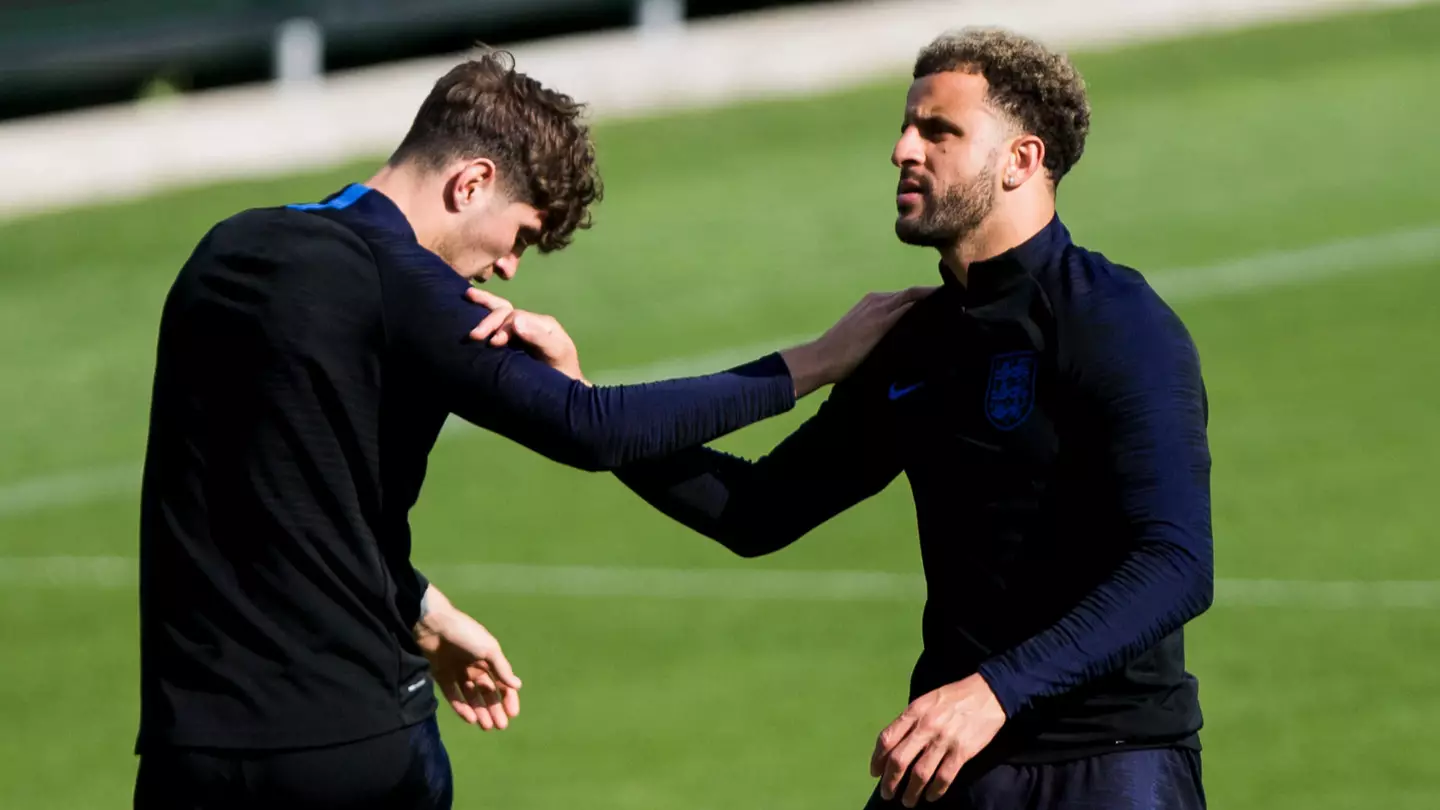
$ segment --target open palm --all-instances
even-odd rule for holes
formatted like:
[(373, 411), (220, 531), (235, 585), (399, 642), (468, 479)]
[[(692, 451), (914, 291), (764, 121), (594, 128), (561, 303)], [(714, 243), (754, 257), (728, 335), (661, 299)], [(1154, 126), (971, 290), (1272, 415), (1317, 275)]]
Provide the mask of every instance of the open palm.
[(495, 637), (470, 616), (452, 608), (440, 616), (427, 617), (426, 626), (430, 631), (419, 635), (416, 640), (430, 662), (432, 676), (456, 713), (468, 723), (486, 730), (507, 728), (510, 720), (518, 715), (520, 681), (514, 674)]

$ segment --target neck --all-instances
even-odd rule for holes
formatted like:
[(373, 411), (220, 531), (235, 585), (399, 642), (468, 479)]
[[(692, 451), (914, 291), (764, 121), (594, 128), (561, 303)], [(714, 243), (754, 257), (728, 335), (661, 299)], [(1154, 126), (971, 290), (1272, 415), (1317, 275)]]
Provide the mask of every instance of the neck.
[(386, 196), (403, 214), (414, 231), (419, 244), (429, 250), (435, 251), (440, 239), (440, 217), (432, 210), (433, 202), (440, 198), (428, 185), (425, 174), (406, 163), (397, 166), (385, 165), (364, 184)]
[[(1045, 228), (1055, 214), (1055, 201), (1046, 189), (1028, 199), (1002, 200), (981, 225), (965, 235), (952, 245), (940, 248), (941, 260), (948, 272), (963, 285), (968, 282), (968, 273), (972, 264), (992, 259), (1028, 241)], [(1006, 196), (1018, 197), (1022, 190), (1017, 190)]]

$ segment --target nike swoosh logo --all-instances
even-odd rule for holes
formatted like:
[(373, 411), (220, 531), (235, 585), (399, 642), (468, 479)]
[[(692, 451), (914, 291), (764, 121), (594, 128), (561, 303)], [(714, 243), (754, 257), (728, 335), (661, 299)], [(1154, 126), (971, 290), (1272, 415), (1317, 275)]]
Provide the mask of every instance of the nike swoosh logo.
[(893, 401), (901, 398), (924, 386), (925, 382), (921, 382), (902, 388), (897, 388), (896, 384), (892, 383), (889, 389), (889, 399)]
[(963, 442), (967, 443), (992, 452), (1003, 452), (1003, 448), (1000, 445), (981, 441), (967, 436), (957, 434), (956, 438)]

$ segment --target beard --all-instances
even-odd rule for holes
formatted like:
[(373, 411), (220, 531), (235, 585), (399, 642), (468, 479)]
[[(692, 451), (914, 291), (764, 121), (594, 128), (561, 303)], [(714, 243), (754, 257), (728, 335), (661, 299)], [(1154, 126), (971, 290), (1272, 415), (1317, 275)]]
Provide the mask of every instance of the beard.
[[(476, 265), (476, 247), (479, 229), (472, 224), (441, 234), (430, 247), (431, 251), (437, 255), (459, 273), (468, 278), (476, 278), (484, 268)], [(479, 277), (480, 282), (486, 280)]]
[(457, 260), (460, 252), (458, 242), (459, 241), (448, 235), (439, 238), (433, 246), (432, 251), (448, 264), (453, 267), (457, 267)]
[(994, 171), (988, 166), (963, 186), (948, 188), (938, 197), (924, 200), (924, 205), (919, 215), (914, 217), (899, 216), (895, 224), (896, 235), (904, 243), (917, 246), (938, 248), (954, 244), (977, 229), (990, 214), (995, 202)]

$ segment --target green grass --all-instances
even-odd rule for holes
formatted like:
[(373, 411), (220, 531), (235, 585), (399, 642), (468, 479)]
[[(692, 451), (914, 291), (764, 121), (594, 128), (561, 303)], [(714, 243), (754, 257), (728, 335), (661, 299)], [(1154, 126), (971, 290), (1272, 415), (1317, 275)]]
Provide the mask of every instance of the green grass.
[[(529, 597), (454, 593), (500, 635), (527, 684), (524, 713), (510, 733), (486, 736), (445, 720), (463, 808), (858, 807), (871, 786), (863, 765), (875, 734), (903, 706), (906, 678), (919, 644), (919, 604)], [(1062, 188), (1062, 214), (1080, 242), (1148, 272), (1440, 223), (1440, 107), (1426, 101), (1440, 69), (1440, 7), (1415, 9), (1078, 56), (1092, 88), (1096, 125), (1086, 157)], [(891, 235), (893, 170), (886, 161), (903, 99), (903, 82), (838, 95), (601, 126), (598, 141), (609, 192), (593, 230), (560, 256), (530, 260), (505, 291), (524, 306), (556, 314), (572, 329), (591, 373), (820, 330), (868, 290), (934, 280), (934, 255), (898, 246)], [(1440, 579), (1431, 505), (1440, 475), (1440, 383), (1433, 371), (1440, 338), (1433, 312), (1440, 289), (1440, 257), (1323, 281), (1179, 304), (1203, 354), (1211, 399), (1217, 563), (1221, 577), (1295, 579)], [(1227, 808), (1440, 807), (1433, 753), (1440, 744), (1440, 699), (1433, 687), (1440, 612), (1266, 609), (1220, 606), (1191, 626), (1190, 665), (1202, 681), (1206, 775), (1213, 806)], [(0, 394), (0, 483), (137, 460), (143, 450), (156, 320), (163, 293), (185, 255), (209, 224), (243, 206), (316, 199), (371, 168), (367, 165), (271, 181), (225, 185), (0, 225), (0, 354), (8, 379)], [(414, 524), (421, 561), (733, 568), (918, 570), (913, 517), (903, 482), (764, 562), (740, 561), (650, 512), (609, 478), (560, 469), (495, 437), (471, 430), (439, 444)], [(135, 596), (128, 590), (8, 586), (0, 595), (9, 653), (0, 660), (0, 808), (127, 807), (137, 704)], [(0, 516), (0, 555), (133, 554), (137, 537), (134, 497)], [(815, 407), (808, 401), (795, 414), (746, 430), (723, 445), (761, 453)]]

